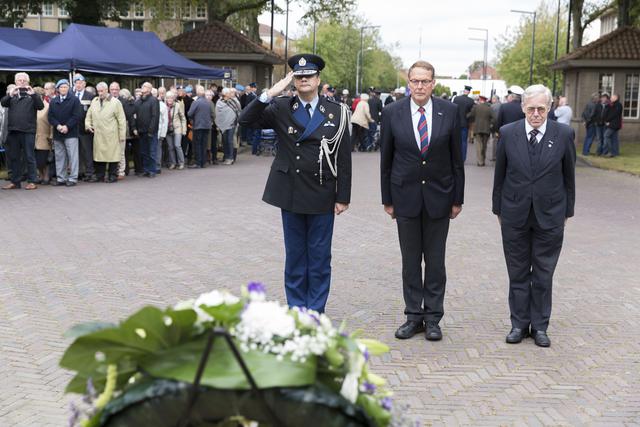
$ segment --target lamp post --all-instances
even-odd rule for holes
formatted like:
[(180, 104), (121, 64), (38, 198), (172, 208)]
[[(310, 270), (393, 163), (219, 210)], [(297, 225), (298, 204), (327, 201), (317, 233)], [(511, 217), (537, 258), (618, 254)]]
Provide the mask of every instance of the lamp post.
[(537, 12), (533, 11), (511, 10), (511, 12), (525, 14), (533, 16), (532, 39), (530, 58), (529, 81), (529, 85), (533, 85), (533, 63), (534, 59), (535, 41), (535, 29)]
[[(361, 60), (363, 49), (363, 34), (365, 29), (372, 28), (379, 28), (379, 25), (375, 26), (372, 25), (368, 26), (362, 26), (360, 29), (360, 50), (358, 51), (356, 67), (356, 94), (358, 94), (362, 84), (361, 80), (362, 80), (361, 64)], [(371, 50), (374, 48), (369, 48), (366, 50)]]
[(286, 78), (287, 70), (287, 66), (286, 66), (288, 59), (288, 28), (289, 10), (289, 6), (290, 0), (286, 0), (286, 9), (285, 40), (284, 58), (285, 57), (284, 75)]
[(482, 78), (483, 82), (483, 87), (482, 92), (486, 97), (486, 79), (487, 75), (488, 45), (488, 29), (482, 28), (469, 27), (468, 30), (480, 31), (484, 31), (485, 35), (484, 39), (476, 38), (470, 38), (470, 40), (481, 41), (483, 42), (484, 51), (483, 62), (483, 74)]
[[(554, 63), (557, 62), (558, 56), (559, 33), (560, 29), (560, 22), (561, 4), (561, 0), (558, 0), (557, 16), (555, 32), (555, 42), (554, 59)], [(552, 95), (556, 96), (557, 82), (557, 72), (554, 67), (553, 76)]]

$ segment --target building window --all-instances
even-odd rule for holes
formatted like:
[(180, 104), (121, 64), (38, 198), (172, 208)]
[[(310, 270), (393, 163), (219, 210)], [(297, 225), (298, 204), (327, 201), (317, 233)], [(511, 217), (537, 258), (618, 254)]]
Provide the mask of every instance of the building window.
[(68, 11), (62, 6), (59, 6), (58, 9), (58, 16), (61, 17), (68, 17), (69, 15)]
[(121, 20), (120, 23), (120, 28), (133, 31), (144, 31), (144, 21), (140, 20)]
[(640, 82), (640, 74), (626, 74), (626, 80), (623, 107), (623, 118), (631, 118), (635, 119), (639, 117), (639, 104)]
[(144, 18), (145, 16), (144, 4), (142, 3), (136, 3), (134, 6), (134, 17), (139, 18)]
[(54, 15), (53, 11), (54, 7), (53, 3), (44, 3), (42, 6), (42, 16), (52, 16)]
[(198, 5), (196, 8), (196, 18), (206, 18), (207, 16), (207, 14), (206, 5)]
[(602, 93), (606, 92), (610, 95), (612, 94), (614, 87), (614, 75), (612, 74), (600, 74), (599, 81), (599, 92)]
[(183, 22), (183, 32), (188, 32), (205, 25), (205, 21), (187, 21)]
[(173, 2), (167, 1), (164, 6), (164, 17), (167, 19), (171, 19), (175, 18), (176, 12), (176, 8)]

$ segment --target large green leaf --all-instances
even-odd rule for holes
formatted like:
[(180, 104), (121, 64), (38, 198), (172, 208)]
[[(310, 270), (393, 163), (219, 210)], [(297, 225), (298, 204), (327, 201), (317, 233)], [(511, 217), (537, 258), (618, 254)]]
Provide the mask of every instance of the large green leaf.
[(81, 336), (105, 329), (114, 328), (118, 326), (114, 323), (106, 322), (95, 322), (87, 322), (80, 324), (74, 326), (67, 331), (64, 335), (65, 338), (71, 338), (75, 339)]
[[(261, 388), (284, 386), (290, 387), (308, 385), (314, 383), (316, 378), (316, 358), (310, 358), (304, 363), (292, 361), (286, 357), (280, 361), (274, 355), (256, 351), (248, 351), (241, 354), (257, 384)], [(140, 363), (143, 370), (153, 376), (157, 377), (174, 379), (187, 382), (193, 382), (206, 342), (206, 336), (193, 341), (149, 355)], [(240, 367), (224, 339), (216, 336), (208, 362), (201, 381), (203, 385), (224, 389), (248, 389), (249, 385)]]

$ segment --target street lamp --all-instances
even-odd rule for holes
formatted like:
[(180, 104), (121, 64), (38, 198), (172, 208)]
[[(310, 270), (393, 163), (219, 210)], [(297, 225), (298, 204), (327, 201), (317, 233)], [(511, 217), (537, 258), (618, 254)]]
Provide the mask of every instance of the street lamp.
[[(363, 33), (365, 29), (372, 28), (380, 28), (379, 24), (375, 26), (372, 25), (368, 26), (362, 26), (360, 29), (361, 35), (360, 39), (361, 43), (357, 58), (356, 71), (356, 94), (360, 93), (359, 90), (362, 84), (361, 79), (363, 74), (360, 69), (360, 59), (362, 55), (363, 49)], [(374, 48), (369, 48), (366, 50), (371, 50)]]
[[(557, 18), (556, 22), (555, 37), (554, 63), (557, 62), (558, 56), (558, 51), (560, 24), (561, 0), (558, 0)], [(557, 72), (554, 67), (553, 76), (553, 80), (552, 93), (555, 97), (557, 86)]]
[(468, 30), (481, 31), (485, 32), (485, 39), (474, 38), (470, 38), (470, 40), (481, 41), (483, 42), (484, 49), (483, 64), (483, 77), (482, 75), (483, 83), (483, 93), (486, 97), (486, 86), (487, 66), (488, 44), (488, 29), (482, 28), (469, 27)]
[(533, 63), (534, 59), (535, 41), (535, 28), (537, 12), (533, 11), (511, 10), (511, 12), (532, 15), (533, 17), (532, 40), (530, 58), (529, 83), (529, 85), (533, 85)]

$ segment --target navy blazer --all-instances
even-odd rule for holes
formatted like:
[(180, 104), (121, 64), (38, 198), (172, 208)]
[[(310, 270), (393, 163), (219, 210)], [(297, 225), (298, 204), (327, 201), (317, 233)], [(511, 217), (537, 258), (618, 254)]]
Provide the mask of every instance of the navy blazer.
[(450, 215), (452, 205), (462, 205), (464, 197), (464, 166), (461, 153), (459, 116), (458, 105), (432, 96), (433, 114), (432, 129), (429, 129), (430, 139), (428, 151), (423, 159), (418, 147), (411, 117), (410, 96), (384, 107), (382, 114), (381, 135), (381, 181), (382, 203), (386, 205), (393, 205), (395, 215), (405, 217), (417, 217), (424, 206), (430, 218), (443, 218)]
[[(70, 92), (62, 102), (60, 95), (54, 97), (50, 103), (48, 114), (48, 120), (54, 131), (54, 140), (62, 140), (68, 138), (78, 138), (79, 127), (83, 114), (80, 100)], [(57, 125), (66, 125), (68, 129), (68, 134), (61, 134), (57, 129)]]
[(503, 126), (500, 130), (500, 138), (498, 142), (493, 191), (493, 213), (500, 216), (502, 224), (518, 227), (524, 226), (528, 218), (532, 205), (538, 222), (543, 229), (550, 229), (564, 224), (565, 218), (574, 216), (575, 192), (575, 163), (576, 157), (574, 141), (575, 133), (571, 127), (548, 119), (546, 131), (540, 143), (542, 151), (536, 164), (532, 166), (528, 149), (528, 139), (525, 128), (525, 119)]

